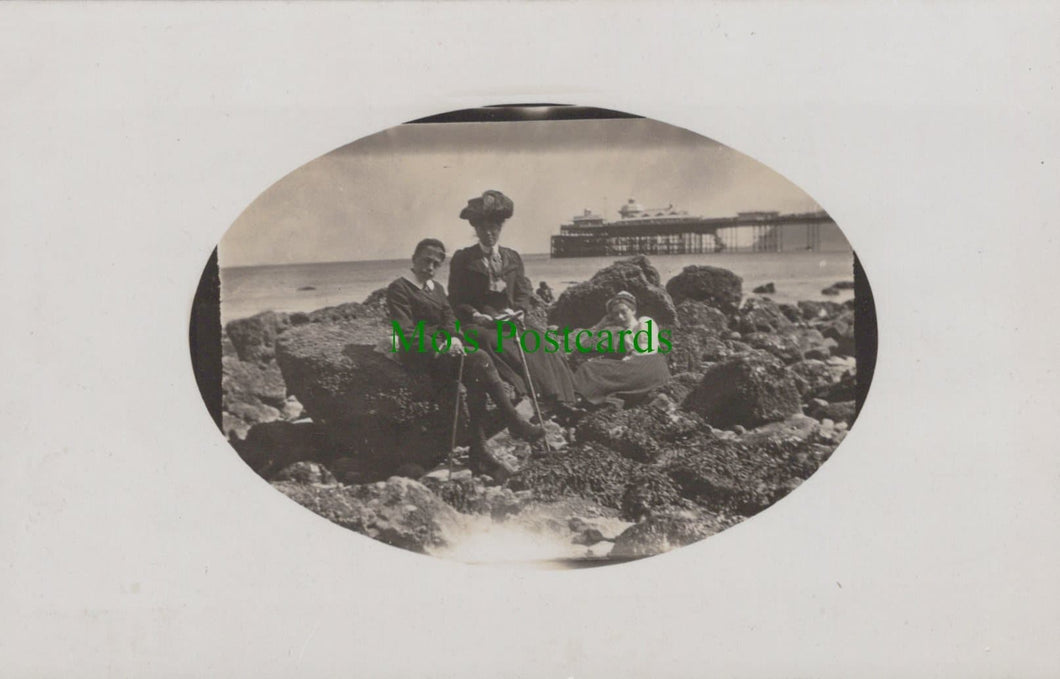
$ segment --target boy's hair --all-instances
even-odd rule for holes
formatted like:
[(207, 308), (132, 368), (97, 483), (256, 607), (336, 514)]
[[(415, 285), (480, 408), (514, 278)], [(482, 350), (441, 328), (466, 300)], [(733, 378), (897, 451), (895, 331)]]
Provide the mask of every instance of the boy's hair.
[(413, 257), (418, 256), (425, 248), (432, 247), (441, 251), (444, 261), (446, 254), (446, 250), (444, 245), (440, 240), (433, 238), (427, 238), (422, 240), (417, 244), (413, 253)]

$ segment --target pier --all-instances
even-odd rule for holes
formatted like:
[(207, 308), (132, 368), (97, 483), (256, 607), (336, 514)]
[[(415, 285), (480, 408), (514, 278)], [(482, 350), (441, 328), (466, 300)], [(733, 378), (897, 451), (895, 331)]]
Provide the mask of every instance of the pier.
[(836, 225), (825, 211), (785, 214), (774, 212), (742, 212), (730, 217), (711, 218), (691, 216), (672, 207), (643, 209), (631, 199), (620, 211), (621, 219), (609, 222), (588, 210), (560, 228), (560, 234), (551, 236), (551, 257), (614, 256), (645, 254), (705, 254), (721, 252), (762, 252), (815, 251), (820, 249), (822, 225)]

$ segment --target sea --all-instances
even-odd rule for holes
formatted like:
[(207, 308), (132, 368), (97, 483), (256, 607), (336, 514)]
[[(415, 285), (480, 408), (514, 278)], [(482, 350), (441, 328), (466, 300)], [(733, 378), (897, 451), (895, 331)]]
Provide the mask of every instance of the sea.
[[(409, 259), (231, 267), (221, 268), (221, 323), (250, 316), (268, 310), (288, 312), (308, 311), (349, 302), (362, 302), (369, 294), (409, 271)], [(776, 302), (796, 302), (800, 300), (826, 300), (843, 301), (854, 296), (851, 290), (842, 290), (838, 296), (824, 296), (821, 290), (839, 281), (853, 281), (853, 253), (849, 250), (819, 251), (727, 253), (687, 255), (656, 255), (648, 257), (664, 283), (690, 264), (709, 265), (728, 269), (742, 277), (745, 297), (757, 286), (772, 282), (776, 291), (768, 296)], [(611, 257), (553, 258), (547, 254), (522, 255), (526, 272), (535, 289), (545, 280), (558, 296), (568, 286), (590, 279), (595, 272), (621, 258)], [(447, 262), (436, 276), (443, 284), (449, 279)]]

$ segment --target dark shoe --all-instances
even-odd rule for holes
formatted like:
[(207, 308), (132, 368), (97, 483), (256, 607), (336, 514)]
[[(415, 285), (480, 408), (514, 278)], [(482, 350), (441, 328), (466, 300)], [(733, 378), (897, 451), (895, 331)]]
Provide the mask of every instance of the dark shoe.
[(510, 423), (508, 427), (509, 431), (514, 437), (530, 442), (534, 442), (542, 439), (545, 435), (545, 431), (542, 425), (535, 425), (520, 418)]
[(512, 475), (512, 471), (506, 466), (494, 458), (484, 446), (478, 446), (473, 443), (469, 452), (468, 467), (474, 475), (486, 475), (490, 477), (499, 484), (504, 483)]

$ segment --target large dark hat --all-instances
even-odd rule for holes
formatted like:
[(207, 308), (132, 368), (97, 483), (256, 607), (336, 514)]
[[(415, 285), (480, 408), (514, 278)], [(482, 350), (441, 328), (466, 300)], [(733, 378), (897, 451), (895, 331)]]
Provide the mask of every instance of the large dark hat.
[(493, 190), (487, 190), (479, 197), (469, 199), (467, 206), (460, 212), (460, 218), (470, 221), (473, 225), (478, 222), (487, 221), (503, 221), (511, 217), (514, 211), (513, 201), (499, 191)]

